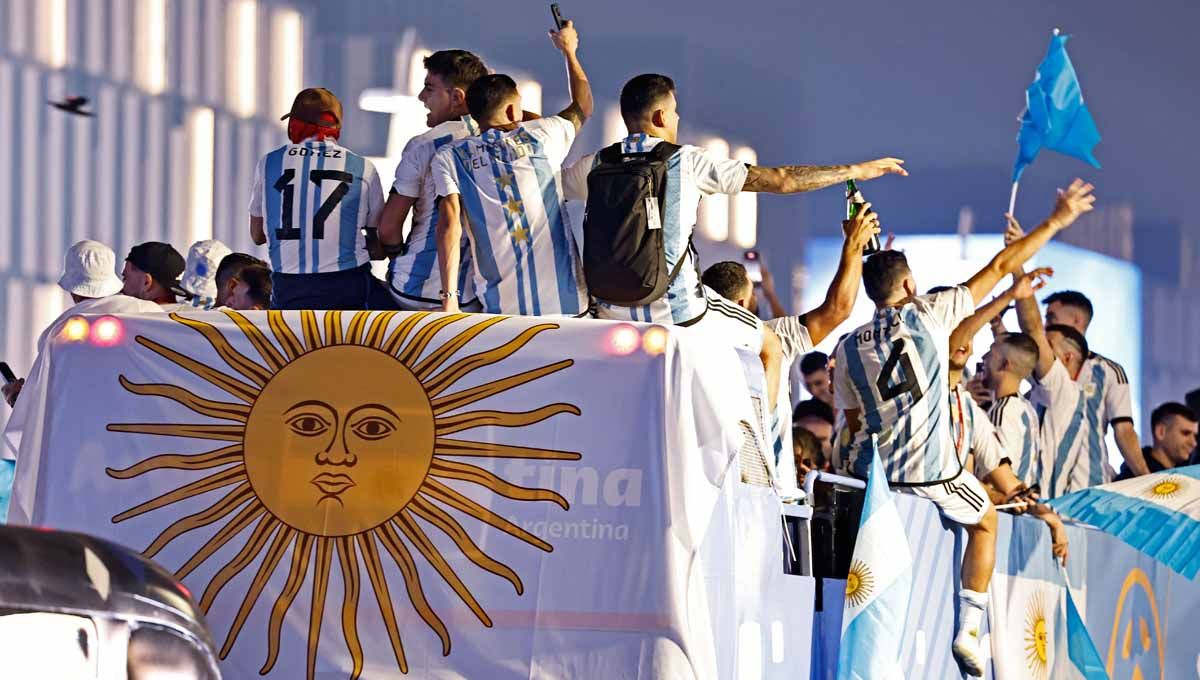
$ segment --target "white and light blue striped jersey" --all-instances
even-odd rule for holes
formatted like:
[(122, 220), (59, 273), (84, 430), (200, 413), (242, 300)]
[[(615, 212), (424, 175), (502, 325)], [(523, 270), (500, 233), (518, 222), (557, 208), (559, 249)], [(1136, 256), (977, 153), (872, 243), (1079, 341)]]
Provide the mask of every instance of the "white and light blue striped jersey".
[(336, 272), (355, 268), (369, 262), (363, 228), (376, 229), (383, 205), (383, 195), (377, 171), (370, 161), (330, 140), (320, 141), (311, 139), (298, 144), (286, 144), (266, 154), (256, 167), (249, 211), (251, 215), (263, 217), (272, 270), (279, 273), (296, 274)]
[(455, 289), (460, 292), (460, 303), (473, 301), (472, 268), (468, 238), (464, 235), (462, 240), (459, 281), (455, 287), (442, 286), (437, 249), (436, 228), (438, 217), (437, 195), (431, 171), (432, 162), (438, 150), (448, 144), (478, 134), (478, 127), (469, 115), (457, 120), (446, 121), (409, 140), (403, 150), (400, 162), (396, 170), (392, 190), (401, 195), (415, 199), (411, 214), (411, 228), (405, 240), (403, 252), (392, 258), (389, 264), (387, 279), (393, 293), (412, 303), (424, 303), (431, 307), (441, 308), (440, 291)]
[(1056, 359), (1050, 371), (1038, 383), (1033, 392), (1033, 401), (1038, 408), (1041, 421), (1042, 472), (1041, 476), (1042, 498), (1051, 499), (1067, 493), (1109, 482), (1113, 477), (1113, 472), (1104, 456), (1104, 450), (1089, 446), (1091, 436), (1085, 387), (1072, 379), (1063, 364)]
[(437, 196), (459, 194), (473, 257), (476, 293), (486, 313), (522, 315), (580, 315), (588, 309), (588, 299), (577, 248), (567, 218), (560, 189), (562, 164), (575, 137), (575, 124), (557, 115), (522, 123), (516, 129), (507, 132), (496, 129), (446, 145), (436, 155), (432, 170)]
[(1076, 381), (1083, 387), (1086, 397), (1086, 411), (1089, 427), (1088, 447), (1099, 451), (1101, 459), (1108, 461), (1106, 436), (1109, 426), (1124, 421), (1132, 422), (1132, 404), (1129, 383), (1124, 369), (1116, 362), (1092, 352), (1086, 360)]
[(997, 398), (989, 409), (988, 416), (1016, 476), (1027, 485), (1032, 485), (1041, 481), (1041, 428), (1037, 411), (1029, 400), (1018, 394)]
[[(665, 258), (668, 270), (672, 270), (682, 257), (686, 259), (664, 297), (647, 305), (632, 307), (610, 304), (598, 299), (596, 311), (598, 318), (671, 324), (687, 324), (704, 314), (706, 307), (705, 297), (700, 286), (700, 271), (695, 252), (688, 247), (697, 223), (699, 205), (702, 198), (712, 194), (737, 194), (742, 190), (748, 171), (746, 164), (737, 160), (715, 157), (699, 147), (684, 145), (668, 160), (663, 229)], [(597, 163), (597, 153), (583, 158), (562, 173), (566, 199), (587, 201), (587, 175)], [(646, 153), (663, 140), (640, 133), (629, 135), (622, 143), (624, 153)]]
[(988, 416), (961, 384), (957, 384), (950, 390), (948, 404), (950, 412), (952, 434), (959, 459), (965, 461), (969, 453), (974, 455), (974, 466), (970, 470), (979, 480), (984, 479), (1005, 462), (1011, 462), (1000, 442), (997, 434)]
[(951, 331), (974, 310), (973, 298), (967, 287), (959, 286), (931, 295), (917, 297), (900, 306), (877, 309), (872, 321), (846, 336), (836, 349), (835, 398), (838, 409), (859, 409), (861, 426), (848, 443), (844, 441), (842, 456), (854, 474), (865, 477), (871, 465), (871, 435), (878, 435), (878, 449), (890, 484), (903, 486), (926, 485), (955, 478), (963, 468), (955, 450), (948, 400), (949, 350)]

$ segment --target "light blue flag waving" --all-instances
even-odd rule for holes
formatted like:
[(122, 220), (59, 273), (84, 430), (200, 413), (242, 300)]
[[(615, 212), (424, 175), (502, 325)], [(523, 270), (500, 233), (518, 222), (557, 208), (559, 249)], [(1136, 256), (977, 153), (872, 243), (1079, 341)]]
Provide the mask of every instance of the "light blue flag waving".
[(1049, 676), (1059, 680), (1110, 680), (1097, 648), (1096, 648), (1074, 603), (1070, 588), (1064, 588), (1065, 602), (1058, 627), (1058, 649), (1065, 649), (1067, 653), (1057, 657), (1056, 670)]
[(1035, 79), (1026, 92), (1026, 109), (1022, 116), (1017, 140), (1019, 148), (1013, 174), (1013, 182), (1017, 182), (1026, 166), (1032, 162), (1043, 147), (1080, 159), (1096, 167), (1101, 167), (1091, 151), (1101, 138), (1094, 121), (1085, 103), (1076, 73), (1065, 47), (1068, 37), (1055, 30), (1046, 56), (1038, 67)]
[(1194, 579), (1200, 570), (1200, 465), (1192, 465), (1089, 488), (1053, 499), (1048, 503), (1065, 517), (1092, 525), (1120, 539), (1136, 549), (1153, 557), (1189, 579)]
[(900, 660), (912, 581), (912, 557), (904, 529), (877, 452), (872, 461), (860, 524), (847, 583), (837, 673), (838, 680), (887, 680), (904, 677)]

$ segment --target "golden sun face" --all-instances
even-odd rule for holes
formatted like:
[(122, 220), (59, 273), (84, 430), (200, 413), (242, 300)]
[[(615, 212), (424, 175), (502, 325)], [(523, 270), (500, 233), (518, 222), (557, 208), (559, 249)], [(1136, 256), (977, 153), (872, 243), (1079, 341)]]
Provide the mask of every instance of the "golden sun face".
[(1041, 591), (1036, 591), (1027, 604), (1023, 638), (1024, 636), (1025, 666), (1035, 680), (1047, 680), (1050, 672), (1049, 657), (1050, 649), (1048, 636), (1047, 623), (1050, 614), (1046, 595)]
[(856, 607), (860, 606), (867, 601), (874, 589), (874, 576), (866, 564), (858, 560), (854, 560), (851, 565), (847, 580), (845, 597)]
[(259, 673), (267, 674), (278, 660), (282, 622), (310, 572), (312, 577), (306, 677), (313, 677), (331, 569), (339, 569), (343, 582), (342, 633), (353, 662), (352, 679), (363, 672), (363, 652), (357, 631), (363, 566), (401, 672), (408, 668), (382, 555), (398, 566), (411, 607), (441, 640), (443, 655), (451, 653), (450, 633), (426, 599), (412, 549), (421, 555), (486, 627), (492, 620), (428, 535), (429, 529), (445, 534), (474, 565), (509, 582), (520, 596), (523, 582), (511, 568), (483, 552), (447, 507), (549, 553), (553, 547), (460, 492), (457, 487), (470, 483), (515, 501), (552, 502), (567, 510), (567, 500), (552, 490), (518, 486), (460, 458), (578, 460), (579, 453), (451, 438), (478, 427), (526, 427), (560, 414), (581, 414), (573, 404), (551, 404), (526, 412), (462, 409), (573, 365), (569, 359), (455, 391), (463, 377), (509, 358), (554, 323), (528, 327), (504, 344), (459, 358), (460, 349), (505, 317), (491, 317), (469, 324), (439, 345), (432, 343), (440, 331), (471, 316), (356, 312), (344, 328), (341, 312), (300, 312), (301, 334), (297, 335), (280, 312), (266, 313), (272, 339), (245, 316), (230, 310), (227, 314), (258, 353), (262, 362), (243, 355), (216, 326), (174, 314), (170, 317), (201, 334), (233, 372), (219, 370), (139, 335), (137, 343), (228, 393), (230, 401), (209, 400), (174, 384), (137, 384), (121, 376), (121, 385), (134, 394), (167, 398), (210, 420), (191, 424), (126, 423), (109, 425), (109, 431), (220, 441), (227, 445), (202, 454), (158, 454), (123, 470), (107, 469), (109, 476), (125, 480), (161, 470), (213, 471), (198, 479), (118, 514), (112, 521), (120, 522), (219, 490), (224, 495), (199, 512), (174, 520), (143, 552), (151, 558), (183, 534), (215, 524), (221, 528), (175, 573), (181, 580), (241, 535), (242, 548), (208, 583), (199, 602), (206, 613), (226, 584), (265, 554), (220, 650), (226, 658), (269, 579), (283, 567), (287, 582), (269, 614), (267, 659)]
[(1182, 479), (1177, 477), (1167, 477), (1150, 487), (1148, 495), (1151, 499), (1160, 500), (1167, 500), (1172, 499), (1179, 495), (1184, 488), (1184, 484)]

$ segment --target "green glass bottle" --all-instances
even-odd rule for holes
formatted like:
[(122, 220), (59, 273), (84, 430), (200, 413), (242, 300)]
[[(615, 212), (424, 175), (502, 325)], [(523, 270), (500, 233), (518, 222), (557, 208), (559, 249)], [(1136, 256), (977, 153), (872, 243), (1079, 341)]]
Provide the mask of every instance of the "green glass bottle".
[[(849, 220), (854, 218), (865, 201), (864, 197), (853, 179), (847, 179), (846, 184), (846, 219)], [(881, 249), (878, 235), (872, 235), (863, 252), (864, 256), (877, 252)]]

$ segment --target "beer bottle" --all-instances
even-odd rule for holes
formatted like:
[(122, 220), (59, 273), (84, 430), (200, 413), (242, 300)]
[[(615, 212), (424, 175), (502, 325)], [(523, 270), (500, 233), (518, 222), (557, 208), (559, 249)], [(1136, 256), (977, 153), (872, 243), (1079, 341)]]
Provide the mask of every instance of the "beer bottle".
[[(865, 201), (861, 192), (857, 187), (854, 179), (847, 179), (846, 184), (846, 219), (849, 220), (854, 218)], [(865, 256), (877, 252), (881, 249), (880, 243), (877, 235), (872, 235), (864, 249), (863, 254)]]

